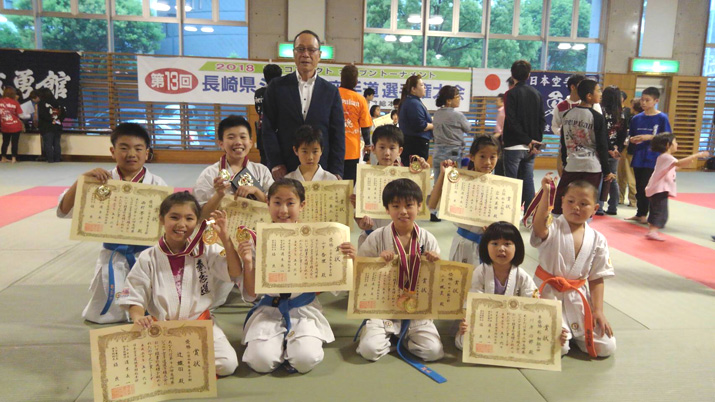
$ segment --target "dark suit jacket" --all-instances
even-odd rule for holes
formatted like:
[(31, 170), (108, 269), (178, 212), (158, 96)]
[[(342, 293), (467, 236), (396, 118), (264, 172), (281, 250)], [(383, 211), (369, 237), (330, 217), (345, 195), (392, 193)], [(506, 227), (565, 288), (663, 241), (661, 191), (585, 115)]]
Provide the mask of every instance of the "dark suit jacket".
[(337, 88), (326, 80), (320, 77), (316, 79), (306, 119), (303, 119), (297, 78), (295, 73), (291, 73), (282, 77), (272, 80), (266, 91), (263, 102), (262, 140), (265, 152), (268, 159), (268, 167), (272, 168), (279, 165), (285, 165), (289, 173), (299, 166), (299, 161), (292, 149), (294, 142), (294, 134), (301, 125), (308, 124), (321, 130), (323, 137), (323, 152), (320, 162), (323, 169), (342, 177), (345, 153), (345, 133), (342, 101)]
[(545, 120), (541, 95), (538, 90), (522, 82), (518, 82), (515, 86), (506, 92), (505, 107), (505, 120), (503, 130), (503, 137), (504, 147), (508, 147), (518, 145), (528, 145), (534, 140), (541, 142), (545, 125)]

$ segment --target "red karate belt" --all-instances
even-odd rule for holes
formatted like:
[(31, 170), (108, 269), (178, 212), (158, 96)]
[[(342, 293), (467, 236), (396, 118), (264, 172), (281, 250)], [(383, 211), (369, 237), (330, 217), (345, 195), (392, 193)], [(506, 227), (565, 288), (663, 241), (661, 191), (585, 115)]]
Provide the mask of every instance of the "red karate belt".
[(539, 265), (534, 275), (543, 281), (539, 289), (539, 294), (547, 284), (557, 291), (562, 293), (572, 291), (577, 291), (583, 301), (585, 318), (584, 316), (585, 339), (588, 352), (591, 357), (597, 357), (594, 341), (594, 333), (592, 312), (588, 301), (586, 297), (580, 289), (586, 282), (586, 279), (576, 280), (569, 280), (565, 278), (555, 276), (547, 272)]

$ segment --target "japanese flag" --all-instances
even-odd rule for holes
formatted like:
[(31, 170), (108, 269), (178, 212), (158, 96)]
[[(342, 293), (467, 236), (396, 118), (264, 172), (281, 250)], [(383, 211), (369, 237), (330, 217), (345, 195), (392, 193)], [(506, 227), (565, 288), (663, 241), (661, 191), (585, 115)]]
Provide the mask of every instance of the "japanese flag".
[(472, 96), (495, 96), (500, 93), (504, 93), (509, 89), (506, 81), (511, 75), (511, 71), (506, 69), (482, 69), (472, 68)]

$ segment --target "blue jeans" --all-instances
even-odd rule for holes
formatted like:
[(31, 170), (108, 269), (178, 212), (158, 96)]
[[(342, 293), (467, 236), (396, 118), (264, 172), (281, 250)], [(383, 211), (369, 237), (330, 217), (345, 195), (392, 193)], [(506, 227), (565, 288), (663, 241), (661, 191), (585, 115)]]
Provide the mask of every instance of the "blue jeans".
[(56, 129), (52, 129), (41, 133), (43, 148), (48, 163), (59, 162), (61, 157), (61, 147), (60, 143), (61, 137), (61, 130)]
[[(608, 200), (608, 207), (607, 212), (615, 213), (617, 211), (617, 207), (619, 199), (619, 188), (617, 179), (610, 182), (610, 186)], [(618, 159), (610, 158), (609, 156), (609, 166), (610, 172), (616, 174), (618, 165)], [(605, 202), (603, 201), (599, 201), (600, 208), (603, 209)]]
[(524, 204), (524, 209), (528, 207), (532, 201), (535, 195), (535, 191), (533, 174), (535, 155), (530, 154), (528, 150), (503, 150), (503, 160), (505, 176), (523, 180), (522, 201)]

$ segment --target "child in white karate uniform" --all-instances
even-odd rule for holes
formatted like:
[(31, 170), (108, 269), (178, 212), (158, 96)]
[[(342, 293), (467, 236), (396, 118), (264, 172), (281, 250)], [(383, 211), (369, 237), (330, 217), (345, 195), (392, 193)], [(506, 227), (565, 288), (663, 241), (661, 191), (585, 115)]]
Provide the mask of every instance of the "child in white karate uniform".
[[(199, 176), (194, 187), (194, 194), (202, 208), (202, 219), (206, 219), (211, 212), (219, 208), (222, 200), (226, 194), (231, 194), (235, 198), (242, 197), (255, 199), (265, 203), (265, 192), (273, 182), (273, 178), (267, 167), (249, 160), (248, 156), (253, 146), (251, 135), (251, 125), (246, 119), (240, 116), (232, 115), (220, 121), (217, 132), (219, 145), (225, 153), (218, 162), (205, 168)], [(232, 178), (245, 169), (249, 173), (256, 179), (263, 190), (254, 185), (245, 185), (234, 189), (231, 183), (220, 176), (220, 171), (226, 169)]]
[[(315, 293), (298, 293), (266, 294), (261, 297), (255, 293), (255, 249), (252, 240), (240, 242), (238, 248), (243, 264), (244, 272), (242, 289), (244, 298), (249, 303), (261, 298), (258, 304), (250, 311), (245, 324), (243, 343), (246, 347), (242, 360), (258, 373), (270, 373), (284, 363), (289, 372), (307, 373), (324, 359), (323, 344), (333, 342), (335, 338)], [(294, 223), (299, 221), (300, 213), (305, 205), (305, 191), (301, 183), (296, 180), (284, 178), (275, 182), (268, 191), (267, 195), (269, 210), (273, 223)], [(346, 241), (339, 246), (341, 251), (350, 258), (355, 257), (355, 247)], [(287, 255), (283, 258), (292, 258)]]
[[(215, 222), (213, 228), (225, 246), (225, 257), (221, 255), (222, 247), (217, 244), (206, 245), (201, 238), (204, 226), (203, 224), (192, 240), (191, 236), (198, 223), (199, 205), (195, 198), (187, 192), (171, 194), (160, 205), (160, 220), (165, 232), (157, 245), (142, 252), (126, 280), (126, 286), (120, 294), (118, 304), (126, 308), (133, 322), (141, 328), (150, 328), (154, 321), (212, 319), (209, 311), (220, 282), (231, 282), (231, 277), (239, 277), (241, 273), (241, 263), (227, 231), (225, 211), (215, 211), (210, 216)], [(235, 351), (218, 325), (214, 321), (213, 332), (216, 372), (218, 376), (232, 375), (239, 364)]]
[[(95, 266), (94, 276), (89, 289), (91, 294), (90, 299), (82, 313), (82, 317), (89, 321), (102, 324), (124, 322), (129, 320), (127, 312), (115, 303), (115, 292), (122, 290), (127, 276), (140, 252), (148, 247), (142, 246), (127, 245), (104, 243)], [(151, 153), (151, 142), (149, 134), (142, 126), (134, 123), (121, 123), (113, 131), (110, 137), (111, 144), (110, 151), (117, 165), (111, 172), (100, 167), (84, 173), (84, 176), (98, 180), (104, 184), (108, 179), (129, 181), (162, 186), (167, 185), (162, 178), (153, 174), (144, 166)], [(60, 195), (56, 213), (59, 218), (72, 218), (77, 186), (77, 181), (71, 187)]]
[[(404, 140), (404, 135), (398, 127), (393, 125), (384, 125), (375, 129), (372, 136), (373, 151), (377, 159), (377, 166), (401, 166), (401, 154), (403, 150)], [(358, 250), (369, 234), (370, 234), (378, 228), (386, 226), (390, 224), (391, 220), (387, 219), (373, 219), (367, 216), (356, 218), (357, 225), (362, 231), (358, 239)], [(429, 165), (423, 158), (419, 157), (419, 161), (423, 169), (430, 169)], [(350, 200), (355, 204), (355, 193)]]
[[(219, 124), (217, 132), (219, 145), (225, 153), (218, 162), (205, 168), (199, 176), (193, 189), (194, 194), (202, 208), (200, 219), (207, 219), (210, 213), (219, 208), (224, 197), (229, 193), (235, 200), (239, 197), (250, 198), (265, 202), (265, 192), (273, 182), (273, 178), (268, 168), (264, 165), (252, 162), (248, 158), (249, 153), (253, 146), (251, 135), (251, 125), (246, 119), (240, 116), (231, 115), (223, 119)], [(258, 181), (263, 190), (253, 185), (246, 185), (235, 188), (230, 182), (221, 177), (220, 172), (226, 169), (232, 179), (245, 170)], [(224, 304), (234, 285), (230, 283), (220, 285), (222, 289), (215, 294), (214, 308)]]
[[(494, 294), (511, 296), (532, 297), (537, 288), (531, 276), (519, 266), (523, 263), (525, 252), (524, 244), (519, 230), (511, 223), (501, 221), (489, 225), (482, 237), (482, 241), (479, 246), (482, 263), (475, 267), (470, 292)], [(462, 318), (459, 331), (455, 339), (455, 346), (462, 351), (464, 334), (467, 328), (466, 320)], [(565, 342), (566, 335), (564, 331), (561, 343)]]
[[(568, 340), (573, 339), (579, 348), (593, 357), (607, 357), (615, 352), (616, 342), (612, 329), (604, 314), (604, 279), (614, 276), (614, 270), (610, 260), (608, 246), (604, 236), (589, 226), (587, 222), (594, 214), (598, 206), (598, 190), (587, 181), (577, 180), (569, 184), (562, 198), (563, 214), (554, 219), (551, 224), (547, 225), (549, 210), (549, 196), (542, 196), (535, 212), (530, 244), (539, 250), (539, 264), (535, 276), (542, 298), (554, 299), (562, 301), (562, 326), (567, 332)], [(555, 188), (554, 180), (549, 172), (542, 181), (542, 190), (545, 195)], [(562, 356), (570, 352), (569, 343), (565, 342), (562, 348)]]
[[(416, 183), (409, 179), (397, 179), (385, 186), (382, 196), (384, 206), (391, 218), (391, 224), (379, 228), (370, 234), (358, 250), (358, 257), (380, 257), (388, 262), (392, 261), (398, 251), (398, 243), (405, 250), (409, 250), (408, 245), (417, 240), (417, 252), (432, 262), (439, 260), (439, 247), (436, 239), (431, 233), (417, 226), (414, 222), (423, 201), (422, 191)], [(392, 338), (400, 335), (402, 327), (402, 320), (376, 319), (368, 319), (362, 328), (357, 352), (367, 360), (376, 361), (390, 352)], [(404, 341), (409, 351), (425, 361), (433, 361), (441, 359), (444, 354), (440, 337), (432, 319), (410, 320)]]
[(337, 176), (324, 170), (319, 163), (323, 151), (322, 146), (322, 131), (309, 125), (303, 125), (296, 130), (293, 150), (301, 163), (296, 170), (287, 174), (285, 178), (295, 179), (301, 182), (312, 181), (317, 181), (338, 180)]
[[(457, 235), (453, 239), (450, 250), (449, 260), (459, 262), (475, 265), (479, 264), (480, 242), (482, 238), (483, 231), (482, 227), (457, 223)], [(493, 171), (497, 164), (500, 145), (498, 139), (489, 135), (482, 135), (475, 138), (470, 148), (470, 159), (473, 165), (470, 169), (482, 173), (489, 174)], [(432, 191), (428, 204), (428, 207), (432, 210), (437, 208), (441, 197), (445, 176), (446, 169), (450, 167), (456, 167), (453, 161), (448, 159), (442, 162), (439, 176)]]

